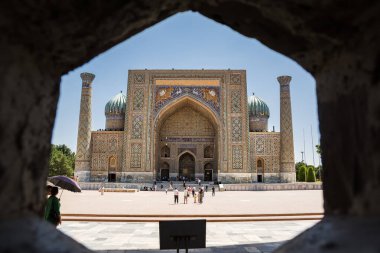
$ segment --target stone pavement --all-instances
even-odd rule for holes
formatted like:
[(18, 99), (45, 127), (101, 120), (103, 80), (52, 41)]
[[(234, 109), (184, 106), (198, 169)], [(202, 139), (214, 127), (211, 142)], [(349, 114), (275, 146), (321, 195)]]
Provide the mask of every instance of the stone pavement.
[(205, 193), (204, 204), (194, 204), (191, 196), (187, 205), (183, 204), (183, 194), (181, 191), (179, 197), (180, 205), (173, 205), (174, 199), (173, 192), (145, 192), (129, 193), (107, 192), (102, 196), (98, 191), (84, 191), (81, 193), (75, 193), (64, 191), (61, 200), (61, 213), (86, 214), (182, 214), (252, 214), (285, 213), (308, 213), (323, 212), (323, 199), (321, 190), (309, 190), (305, 191), (238, 191), (216, 192), (216, 196), (212, 197), (210, 191)]
[[(230, 252), (239, 253), (267, 253), (271, 252), (285, 242), (318, 222), (316, 221), (278, 221), (276, 222), (257, 222), (235, 223), (207, 223), (206, 234), (206, 249), (200, 249), (188, 250), (191, 252), (224, 253)], [(177, 252), (174, 250), (159, 251), (159, 227), (158, 223), (110, 223), (88, 222), (65, 222), (58, 228), (64, 233), (70, 236), (92, 250), (103, 252), (131, 253), (136, 252), (140, 253), (145, 252), (153, 253), (157, 252)]]

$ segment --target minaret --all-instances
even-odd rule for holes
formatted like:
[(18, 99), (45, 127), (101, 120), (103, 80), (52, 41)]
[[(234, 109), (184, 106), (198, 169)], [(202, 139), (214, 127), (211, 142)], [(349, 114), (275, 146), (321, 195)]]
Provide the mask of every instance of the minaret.
[(281, 182), (286, 182), (291, 183), (296, 181), (295, 165), (294, 160), (294, 148), (293, 137), (292, 120), (291, 105), (290, 90), (290, 86), (291, 76), (279, 76), (277, 79), (280, 84), (280, 174)]
[(91, 157), (90, 152), (91, 130), (91, 105), (92, 89), (91, 85), (95, 77), (95, 75), (91, 73), (81, 73), (82, 85), (81, 99), (80, 106), (80, 111), (77, 142), (77, 150), (75, 164), (75, 177), (80, 181), (90, 181), (90, 175)]

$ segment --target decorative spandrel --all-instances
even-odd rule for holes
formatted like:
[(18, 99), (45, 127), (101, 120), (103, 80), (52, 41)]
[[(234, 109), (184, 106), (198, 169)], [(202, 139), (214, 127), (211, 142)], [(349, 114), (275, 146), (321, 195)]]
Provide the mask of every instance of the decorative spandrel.
[(171, 86), (157, 86), (155, 93), (155, 113), (157, 114), (161, 108), (162, 108), (171, 101), (177, 98), (184, 96), (190, 96), (202, 102), (203, 102), (219, 115), (220, 113), (220, 87), (202, 87), (180, 86), (175, 87)]

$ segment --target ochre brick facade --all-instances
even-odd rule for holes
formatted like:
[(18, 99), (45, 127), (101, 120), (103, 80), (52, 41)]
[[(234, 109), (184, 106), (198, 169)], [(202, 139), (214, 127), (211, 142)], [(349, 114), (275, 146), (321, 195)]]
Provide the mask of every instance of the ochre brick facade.
[(264, 181), (277, 183), (280, 179), (280, 133), (270, 132), (249, 132), (246, 74), (245, 70), (130, 70), (128, 74), (128, 87), (126, 101), (124, 126), (120, 126), (120, 120), (113, 126), (109, 120), (107, 130), (112, 129), (122, 131), (95, 131), (91, 133), (90, 150), (90, 162), (89, 177), (83, 181), (98, 181), (102, 180), (129, 182), (150, 182), (154, 180), (175, 180), (199, 178), (206, 181), (241, 182)]

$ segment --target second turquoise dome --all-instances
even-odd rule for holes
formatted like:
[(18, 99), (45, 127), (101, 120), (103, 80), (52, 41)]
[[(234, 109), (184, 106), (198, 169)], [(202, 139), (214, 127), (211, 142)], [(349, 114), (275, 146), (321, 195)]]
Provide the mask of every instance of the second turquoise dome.
[(253, 95), (248, 98), (248, 108), (249, 114), (250, 116), (261, 117), (268, 117), (269, 119), (270, 113), (269, 108), (265, 102), (261, 99), (253, 94)]
[(105, 114), (121, 114), (125, 113), (126, 103), (126, 97), (124, 94), (120, 93), (119, 93), (108, 102), (105, 107)]

